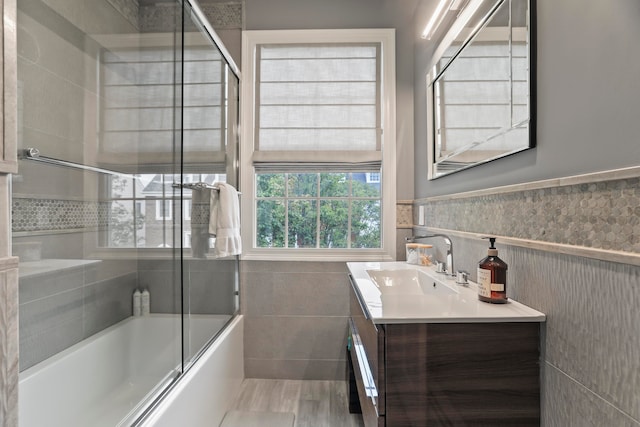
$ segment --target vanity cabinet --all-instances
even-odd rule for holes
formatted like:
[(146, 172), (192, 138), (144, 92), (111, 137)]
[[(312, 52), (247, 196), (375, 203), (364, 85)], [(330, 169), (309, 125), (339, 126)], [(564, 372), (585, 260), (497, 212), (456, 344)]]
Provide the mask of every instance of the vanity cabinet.
[(406, 426), (540, 426), (540, 381), (539, 364), (540, 322), (525, 322), (387, 323), (377, 322), (372, 319), (353, 279), (351, 283), (351, 316), (349, 320), (349, 384), (356, 387), (365, 426), (401, 427)]

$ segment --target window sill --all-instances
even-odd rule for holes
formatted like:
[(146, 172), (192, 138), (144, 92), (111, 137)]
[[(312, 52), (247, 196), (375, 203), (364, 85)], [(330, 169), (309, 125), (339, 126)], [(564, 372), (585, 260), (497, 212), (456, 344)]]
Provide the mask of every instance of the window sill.
[(394, 261), (396, 258), (382, 250), (358, 250), (312, 249), (308, 250), (300, 249), (253, 249), (242, 254), (240, 258), (243, 261), (302, 261), (325, 262), (348, 262), (371, 261)]

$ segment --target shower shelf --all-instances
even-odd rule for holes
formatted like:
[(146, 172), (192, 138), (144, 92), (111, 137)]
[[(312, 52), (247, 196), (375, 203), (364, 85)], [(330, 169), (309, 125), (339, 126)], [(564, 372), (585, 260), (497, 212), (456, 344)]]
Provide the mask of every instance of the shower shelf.
[(42, 259), (42, 260), (19, 262), (19, 276), (22, 280), (27, 277), (49, 274), (56, 272), (60, 272), (73, 269), (81, 268), (97, 264), (103, 261), (99, 260), (64, 259), (63, 259)]

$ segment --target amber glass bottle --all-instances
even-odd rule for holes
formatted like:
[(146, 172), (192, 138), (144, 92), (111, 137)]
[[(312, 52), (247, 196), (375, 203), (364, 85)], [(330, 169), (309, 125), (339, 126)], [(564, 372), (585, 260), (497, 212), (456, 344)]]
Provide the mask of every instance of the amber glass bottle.
[(508, 302), (506, 291), (507, 289), (507, 264), (498, 257), (498, 252), (495, 246), (495, 238), (489, 236), (490, 243), (490, 247), (488, 251), (488, 256), (479, 262), (477, 275), (478, 285), (478, 298), (482, 301), (492, 303), (504, 303)]

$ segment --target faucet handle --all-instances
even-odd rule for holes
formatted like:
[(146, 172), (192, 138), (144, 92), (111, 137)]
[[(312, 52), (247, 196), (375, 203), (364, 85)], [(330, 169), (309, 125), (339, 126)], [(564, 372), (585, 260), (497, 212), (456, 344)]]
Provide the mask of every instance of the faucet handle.
[(468, 285), (468, 273), (460, 270), (456, 272), (456, 283), (459, 284), (464, 285)]
[(446, 264), (443, 262), (437, 262), (436, 265), (436, 272), (439, 273), (447, 273), (446, 268)]

